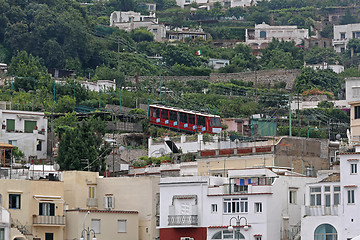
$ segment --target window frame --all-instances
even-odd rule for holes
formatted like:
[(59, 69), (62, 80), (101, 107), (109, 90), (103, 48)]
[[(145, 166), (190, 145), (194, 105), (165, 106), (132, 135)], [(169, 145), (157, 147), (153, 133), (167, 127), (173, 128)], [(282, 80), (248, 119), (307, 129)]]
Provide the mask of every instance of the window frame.
[(357, 164), (358, 163), (351, 163), (350, 166), (350, 174), (357, 174), (358, 173)]
[(350, 204), (355, 204), (355, 190), (353, 189), (348, 189), (347, 192), (347, 203)]
[[(95, 234), (100, 234), (101, 232), (101, 219), (91, 219), (91, 228), (94, 230)], [(95, 227), (97, 226), (93, 224), (98, 223), (98, 228)]]
[(263, 206), (262, 202), (255, 202), (254, 205), (254, 212), (257, 213), (262, 213), (263, 211)]
[(217, 204), (211, 204), (211, 213), (217, 213), (218, 211), (218, 209)]
[(296, 204), (297, 200), (296, 202), (297, 195), (297, 191), (293, 190), (289, 190), (289, 203), (292, 204)]
[[(314, 207), (318, 207), (321, 206), (322, 200), (322, 190), (321, 192), (322, 188), (320, 187), (310, 187), (310, 206)], [(314, 190), (316, 189), (320, 189), (320, 191), (316, 191)], [(313, 189), (314, 191), (312, 191)]]
[[(118, 219), (117, 221), (118, 225), (117, 228), (118, 226), (117, 232), (120, 233), (126, 233), (127, 231), (127, 220), (125, 219)], [(124, 230), (121, 231), (120, 226), (122, 225), (120, 225), (121, 223), (125, 225), (123, 225), (124, 229)]]
[[(9, 195), (9, 209), (21, 209), (21, 194), (17, 194), (11, 193)], [(12, 203), (13, 199), (12, 201), (13, 198), (17, 199), (17, 198), (19, 199), (17, 203), (17, 200), (15, 200), (15, 205), (17, 206), (13, 207), (13, 201)]]

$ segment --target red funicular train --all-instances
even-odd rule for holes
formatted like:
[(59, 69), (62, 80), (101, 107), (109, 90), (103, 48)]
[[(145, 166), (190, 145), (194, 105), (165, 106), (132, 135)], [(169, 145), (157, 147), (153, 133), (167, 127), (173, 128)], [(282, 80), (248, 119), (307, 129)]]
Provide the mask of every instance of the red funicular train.
[(155, 125), (166, 127), (179, 131), (196, 133), (194, 132), (212, 133), (210, 134), (220, 133), (222, 130), (221, 120), (220, 116), (187, 110), (177, 108), (169, 107), (158, 105), (149, 105), (149, 122)]

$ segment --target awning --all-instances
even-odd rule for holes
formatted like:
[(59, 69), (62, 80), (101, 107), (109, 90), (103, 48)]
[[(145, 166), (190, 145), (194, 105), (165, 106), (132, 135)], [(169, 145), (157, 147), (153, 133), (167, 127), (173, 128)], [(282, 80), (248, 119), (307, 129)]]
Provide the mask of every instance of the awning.
[(34, 199), (35, 199), (40, 202), (44, 202), (59, 203), (63, 203), (65, 202), (62, 198), (61, 196), (54, 196), (38, 195), (34, 195)]

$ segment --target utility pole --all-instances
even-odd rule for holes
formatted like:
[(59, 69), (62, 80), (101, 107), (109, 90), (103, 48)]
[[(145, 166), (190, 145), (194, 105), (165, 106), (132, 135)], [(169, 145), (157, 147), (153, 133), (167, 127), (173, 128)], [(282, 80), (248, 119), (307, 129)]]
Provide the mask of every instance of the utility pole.
[(291, 123), (292, 125), (291, 118), (291, 95), (289, 95), (289, 136), (292, 136), (292, 126)]

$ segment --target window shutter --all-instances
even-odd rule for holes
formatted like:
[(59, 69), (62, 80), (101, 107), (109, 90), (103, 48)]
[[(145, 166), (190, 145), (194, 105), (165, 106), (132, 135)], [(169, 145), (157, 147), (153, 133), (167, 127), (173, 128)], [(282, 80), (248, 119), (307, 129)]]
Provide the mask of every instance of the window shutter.
[(111, 197), (112, 199), (111, 203), (112, 201), (112, 206), (110, 206), (113, 210), (115, 207), (115, 197), (114, 196)]
[(39, 203), (39, 215), (43, 215), (43, 203)]
[(104, 208), (107, 209), (108, 209), (108, 205), (107, 202), (108, 204), (107, 198), (105, 195), (104, 200)]
[(55, 204), (54, 203), (50, 203), (50, 216), (55, 216)]

